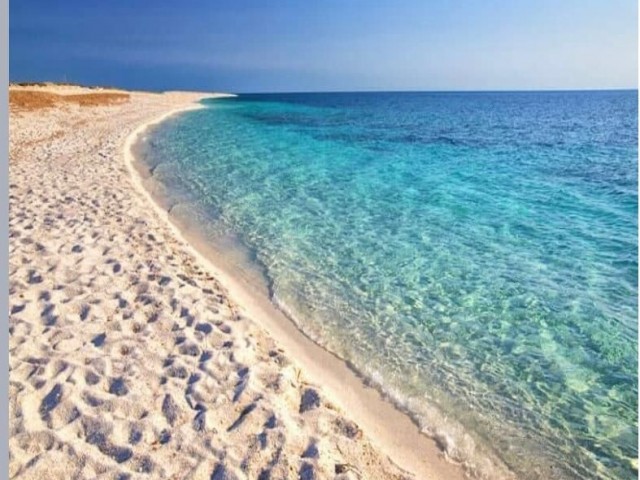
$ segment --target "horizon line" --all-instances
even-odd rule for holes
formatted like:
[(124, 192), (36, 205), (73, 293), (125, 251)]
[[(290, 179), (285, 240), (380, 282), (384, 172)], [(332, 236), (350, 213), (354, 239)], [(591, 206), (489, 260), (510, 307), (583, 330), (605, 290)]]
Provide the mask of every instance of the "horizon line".
[[(351, 93), (512, 93), (559, 92), (591, 92), (638, 91), (638, 86), (632, 87), (595, 87), (573, 88), (516, 88), (512, 89), (506, 88), (472, 89), (361, 89), (298, 90), (245, 91), (237, 91), (213, 88), (209, 91), (232, 93), (239, 95), (280, 94), (302, 94)], [(115, 84), (111, 85), (91, 84), (79, 82), (60, 80), (10, 80), (8, 84), (41, 83), (64, 84), (86, 87), (119, 88), (124, 90), (156, 92), (181, 91), (181, 87), (174, 88), (140, 89), (122, 86)], [(199, 88), (184, 88), (184, 91), (205, 91)]]
[(638, 91), (638, 86), (634, 87), (571, 88), (538, 88), (506, 89), (452, 89), (416, 90), (412, 89), (384, 90), (371, 89), (361, 90), (313, 90), (265, 91), (241, 92), (243, 91), (231, 92), (240, 95), (273, 94), (312, 94), (335, 93), (504, 93), (565, 92), (599, 92), (622, 91)]

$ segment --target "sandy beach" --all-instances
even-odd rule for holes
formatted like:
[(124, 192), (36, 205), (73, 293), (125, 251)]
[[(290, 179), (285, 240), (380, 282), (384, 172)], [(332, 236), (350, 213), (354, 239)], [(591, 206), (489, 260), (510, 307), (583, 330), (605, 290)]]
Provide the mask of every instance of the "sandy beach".
[(303, 478), (462, 478), (462, 469), (446, 461), (434, 442), (418, 432), (418, 428), (373, 390), (362, 386), (343, 363), (309, 342), (293, 325), (276, 319), (230, 278), (195, 251), (142, 189), (131, 164), (129, 148), (146, 126), (176, 112), (198, 107), (197, 101), (210, 95), (195, 93), (124, 93), (125, 97), (82, 103), (76, 96), (97, 93), (93, 90), (46, 87), (38, 90), (75, 97), (42, 106), (12, 100), (10, 124), (10, 478)]

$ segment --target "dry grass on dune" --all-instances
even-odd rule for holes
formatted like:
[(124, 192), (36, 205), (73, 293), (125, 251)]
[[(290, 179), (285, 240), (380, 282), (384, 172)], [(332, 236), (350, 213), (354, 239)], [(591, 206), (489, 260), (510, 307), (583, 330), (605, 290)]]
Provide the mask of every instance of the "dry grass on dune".
[(82, 106), (93, 106), (117, 104), (123, 103), (129, 100), (129, 93), (89, 93), (64, 95), (48, 92), (24, 90), (15, 91), (9, 90), (9, 102), (11, 108), (26, 110), (34, 110), (44, 108), (48, 108), (64, 104), (74, 104)]

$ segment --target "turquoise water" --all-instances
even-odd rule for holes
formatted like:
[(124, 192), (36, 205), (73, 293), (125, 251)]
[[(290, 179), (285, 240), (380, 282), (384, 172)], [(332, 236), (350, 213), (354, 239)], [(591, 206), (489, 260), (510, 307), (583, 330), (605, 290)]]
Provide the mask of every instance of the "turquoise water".
[(463, 462), (478, 475), (498, 475), (485, 461), (497, 457), (521, 478), (636, 478), (637, 437), (637, 300), (638, 296), (637, 243), (637, 91), (613, 92), (477, 93), (361, 93), (254, 95), (204, 102), (207, 108), (171, 119), (155, 129), (145, 143), (143, 159), (178, 212), (183, 211), (212, 243), (230, 237), (261, 275), (271, 297), (311, 337), (346, 360), (415, 417), (453, 458)]

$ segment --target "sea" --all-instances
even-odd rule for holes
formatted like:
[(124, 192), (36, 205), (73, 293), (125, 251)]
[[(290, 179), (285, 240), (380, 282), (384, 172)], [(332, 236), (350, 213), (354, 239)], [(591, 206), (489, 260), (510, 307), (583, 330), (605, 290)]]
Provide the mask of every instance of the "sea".
[(139, 158), (171, 216), (231, 259), (232, 269), (251, 273), (258, 295), (264, 295), (315, 342), (341, 358), (417, 422), (425, 433), (435, 438), (451, 459), (464, 464), (473, 477), (495, 478), (486, 459), (495, 459), (521, 479), (637, 479), (638, 429), (638, 91), (450, 92), (396, 92), (256, 94), (202, 101), (203, 108), (172, 117), (150, 131), (138, 146)]

